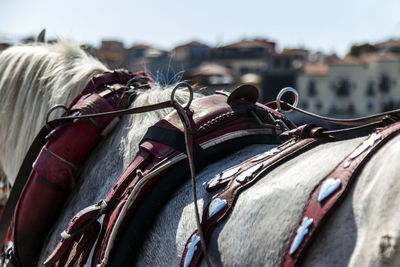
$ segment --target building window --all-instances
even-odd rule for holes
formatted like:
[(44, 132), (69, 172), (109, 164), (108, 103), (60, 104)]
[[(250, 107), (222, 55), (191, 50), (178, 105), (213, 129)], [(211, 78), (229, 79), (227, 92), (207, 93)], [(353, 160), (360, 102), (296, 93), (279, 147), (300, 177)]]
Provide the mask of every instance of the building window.
[(375, 96), (374, 83), (373, 81), (369, 81), (367, 85), (366, 94), (367, 96), (371, 97)]
[(311, 97), (313, 97), (317, 95), (317, 91), (316, 84), (315, 80), (310, 80), (308, 84), (308, 95)]
[(339, 78), (336, 82), (333, 87), (336, 92), (336, 95), (339, 97), (346, 97), (350, 96), (351, 89), (351, 85), (350, 81), (346, 78)]
[(390, 90), (390, 77), (386, 74), (381, 74), (379, 78), (379, 83), (378, 81), (379, 86), (379, 90), (384, 93), (388, 93)]

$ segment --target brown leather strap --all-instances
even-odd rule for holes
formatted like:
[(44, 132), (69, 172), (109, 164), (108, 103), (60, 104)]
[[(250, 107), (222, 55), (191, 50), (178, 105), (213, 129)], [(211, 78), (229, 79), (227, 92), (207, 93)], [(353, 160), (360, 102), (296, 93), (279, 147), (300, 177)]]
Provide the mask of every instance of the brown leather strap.
[(201, 226), (199, 210), (197, 200), (196, 182), (195, 173), (195, 168), (193, 148), (193, 136), (192, 134), (190, 120), (188, 116), (188, 110), (186, 110), (181, 106), (177, 103), (175, 103), (174, 106), (181, 120), (184, 127), (185, 144), (186, 148), (186, 152), (188, 159), (192, 184), (192, 190), (194, 205), (195, 211), (194, 209), (196, 223), (197, 227), (197, 231), (200, 238), (201, 246), (204, 257), (208, 267), (211, 267), (206, 246), (205, 237)]
[(398, 134), (400, 130), (400, 123), (396, 123), (373, 133), (338, 165), (332, 172), (319, 182), (312, 192), (300, 218), (298, 225), (293, 233), (281, 263), (281, 267), (288, 267), (297, 266), (300, 262), (313, 238), (317, 232), (322, 226), (327, 217), (339, 204), (350, 190), (359, 173), (374, 153), (392, 138)]
[[(280, 101), (281, 107), (285, 110), (294, 110), (304, 114), (308, 116), (313, 117), (319, 119), (323, 121), (328, 121), (336, 124), (349, 126), (353, 127), (370, 125), (372, 129), (372, 127), (376, 128), (380, 124), (386, 121), (390, 121), (392, 123), (400, 119), (400, 109), (390, 111), (376, 114), (374, 115), (363, 117), (352, 119), (339, 119), (327, 117), (315, 114), (301, 109), (285, 102)], [(272, 108), (276, 107), (276, 101), (272, 102), (266, 103), (266, 106)], [(388, 123), (384, 124), (387, 125)]]
[(92, 114), (76, 116), (67, 116), (56, 119), (53, 120), (48, 122), (49, 125), (52, 129), (61, 123), (77, 119), (87, 119), (99, 117), (110, 116), (118, 116), (130, 114), (135, 114), (147, 112), (172, 107), (171, 101), (163, 101), (165, 102), (138, 107), (119, 110), (117, 111), (107, 112)]
[[(299, 134), (276, 148), (251, 158), (238, 166), (232, 167), (213, 179), (209, 184), (217, 185), (216, 180), (220, 180), (221, 177), (227, 176), (225, 182), (230, 181), (225, 189), (212, 198), (203, 211), (201, 227), (206, 238), (214, 226), (225, 218), (231, 209), (240, 191), (253, 184), (267, 173), (289, 159), (319, 144), (323, 141), (332, 140), (320, 135), (322, 128), (306, 125), (300, 127), (296, 133)], [(187, 242), (182, 257), (180, 266), (197, 266), (202, 255), (202, 250), (197, 247), (199, 246), (202, 248), (203, 244), (199, 244), (200, 238), (198, 229), (190, 237)], [(309, 136), (305, 136), (307, 132)]]

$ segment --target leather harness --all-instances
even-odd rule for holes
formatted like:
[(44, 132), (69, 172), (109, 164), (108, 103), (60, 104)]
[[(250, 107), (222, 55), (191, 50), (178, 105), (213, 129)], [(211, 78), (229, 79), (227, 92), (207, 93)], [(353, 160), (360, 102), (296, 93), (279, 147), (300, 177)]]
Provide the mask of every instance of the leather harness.
[[(109, 264), (113, 266), (118, 266), (117, 260), (127, 264), (122, 258), (114, 255), (122, 253), (113, 249), (118, 240), (126, 236), (136, 241), (129, 246), (132, 252), (130, 256), (135, 252), (134, 247), (139, 245), (144, 236), (139, 235), (145, 231), (137, 228), (137, 224), (150, 221), (143, 213), (144, 200), (161, 203), (166, 200), (173, 190), (183, 183), (188, 174), (188, 163), (183, 162), (191, 153), (183, 142), (184, 127), (180, 117), (182, 113), (174, 111), (150, 129), (141, 142), (139, 151), (128, 167), (122, 174), (105, 199), (98, 204), (87, 208), (78, 213), (71, 221), (61, 241), (45, 263), (46, 266), (73, 266), (77, 261), (79, 267), (87, 260), (78, 261), (79, 254), (88, 254), (92, 244), (89, 239), (100, 231), (100, 235), (94, 255), (94, 259), (102, 266)], [(202, 168), (207, 162), (221, 156), (221, 152), (225, 154), (250, 143), (277, 143), (276, 132), (282, 131), (274, 125), (277, 119), (293, 128), (293, 124), (282, 115), (263, 105), (242, 99), (230, 99), (221, 93), (196, 100), (190, 106), (190, 114), (187, 118), (192, 141), (186, 142), (190, 146), (196, 160), (196, 170)], [(83, 224), (87, 228), (89, 220), (91, 225), (96, 224), (89, 232), (80, 229)], [(102, 214), (106, 214), (101, 227), (95, 220)], [(136, 236), (120, 234), (124, 231), (129, 231), (130, 228), (135, 230)], [(252, 112), (256, 114), (262, 121), (262, 125), (253, 117)], [(129, 227), (129, 221), (133, 222), (134, 226)], [(156, 194), (157, 201), (153, 201)], [(274, 121), (269, 117), (273, 115)], [(123, 229), (127, 225), (128, 230)]]
[[(55, 250), (45, 262), (45, 266), (82, 266), (86, 261), (97, 237), (99, 236), (92, 259), (102, 266), (126, 263), (120, 255), (127, 255), (130, 251), (118, 251), (113, 248), (129, 236), (137, 241), (130, 249), (136, 251), (143, 238), (143, 225), (156, 215), (147, 215), (143, 207), (150, 203), (157, 206), (155, 210), (162, 208), (157, 202), (164, 202), (175, 188), (183, 183), (189, 173), (194, 180), (194, 168), (201, 169), (208, 161), (223, 155), (221, 148), (225, 149), (225, 154), (251, 143), (278, 143), (277, 134), (290, 139), (275, 149), (245, 161), (242, 165), (231, 168), (209, 182), (209, 191), (226, 186), (224, 190), (217, 194), (204, 209), (202, 222), (187, 242), (180, 266), (196, 266), (205, 250), (204, 240), (215, 225), (227, 215), (239, 193), (275, 167), (304, 151), (324, 142), (332, 140), (331, 134), (343, 131), (330, 131), (311, 125), (295, 128), (294, 124), (283, 115), (268, 107), (255, 102), (256, 98), (246, 96), (246, 90), (238, 90), (229, 97), (219, 94), (197, 100), (183, 108), (172, 100), (136, 109), (124, 109), (130, 102), (130, 96), (116, 93), (132, 89), (129, 83), (133, 82), (138, 87), (148, 88), (152, 81), (142, 73), (133, 75), (122, 70), (95, 77), (67, 109), (70, 115), (46, 123), (48, 128), (58, 127), (53, 131), (43, 128), (28, 155), (18, 176), (30, 176), (24, 188), (19, 183), (13, 188), (0, 225), (0, 236), (13, 208), (14, 199), (22, 192), (6, 242), (14, 240), (14, 250), (7, 254), (18, 266), (30, 265), (37, 255), (45, 236), (57, 217), (56, 210), (62, 205), (67, 193), (75, 184), (75, 172), (102, 134), (109, 131), (115, 123), (116, 116), (141, 112), (174, 106), (176, 110), (151, 128), (141, 142), (139, 151), (104, 200), (79, 212), (71, 221), (67, 230), (62, 233), (62, 239)], [(376, 133), (362, 149), (358, 148), (341, 163), (329, 176), (324, 178), (311, 194), (298, 227), (292, 237), (282, 263), (284, 267), (297, 265), (314, 233), (322, 226), (322, 220), (342, 197), (358, 171), (376, 150), (399, 131), (400, 125), (395, 124)], [(353, 126), (355, 130), (384, 124), (397, 120), (399, 112), (395, 111), (367, 118), (339, 121), (341, 124)], [(319, 193), (324, 185), (339, 182), (331, 177), (341, 177), (341, 187), (322, 200), (317, 208), (315, 199), (321, 198)], [(29, 159), (35, 157), (43, 145), (30, 174)], [(47, 205), (54, 213), (39, 213)], [(297, 109), (291, 105), (281, 102), (283, 108)], [(105, 215), (102, 226), (97, 220), (101, 215)], [(30, 203), (38, 203), (38, 194), (40, 204), (35, 207)], [(299, 231), (305, 232), (299, 241)], [(37, 232), (32, 235), (32, 224)], [(111, 82), (120, 84), (110, 87)]]

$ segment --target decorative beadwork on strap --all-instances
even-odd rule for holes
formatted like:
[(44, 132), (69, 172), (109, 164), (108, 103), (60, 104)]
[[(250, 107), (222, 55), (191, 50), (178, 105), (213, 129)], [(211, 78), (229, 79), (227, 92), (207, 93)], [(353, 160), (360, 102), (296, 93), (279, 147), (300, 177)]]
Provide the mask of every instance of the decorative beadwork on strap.
[[(224, 219), (232, 207), (241, 189), (249, 186), (268, 172), (279, 165), (297, 154), (302, 152), (315, 146), (322, 141), (315, 138), (307, 138), (303, 139), (294, 137), (278, 147), (249, 159), (238, 166), (235, 166), (214, 177), (208, 184), (208, 190), (211, 191), (215, 189), (214, 187), (220, 187), (220, 183), (227, 184), (224, 190), (219, 193), (212, 198), (203, 211), (202, 220), (202, 227), (205, 237), (209, 236), (209, 233), (216, 224)], [(187, 242), (181, 260), (180, 267), (197, 266), (201, 258), (202, 254), (201, 249), (193, 249), (192, 238), (198, 234), (196, 229), (190, 237)]]
[(290, 267), (297, 266), (305, 253), (307, 248), (318, 229), (322, 227), (324, 221), (326, 221), (326, 216), (330, 215), (335, 207), (339, 205), (344, 199), (346, 193), (350, 191), (351, 186), (357, 178), (361, 170), (375, 152), (392, 138), (400, 132), (400, 123), (396, 123), (373, 133), (340, 163), (336, 167), (334, 170), (321, 180), (311, 193), (299, 221), (298, 226), (293, 233), (281, 263), (281, 267)]

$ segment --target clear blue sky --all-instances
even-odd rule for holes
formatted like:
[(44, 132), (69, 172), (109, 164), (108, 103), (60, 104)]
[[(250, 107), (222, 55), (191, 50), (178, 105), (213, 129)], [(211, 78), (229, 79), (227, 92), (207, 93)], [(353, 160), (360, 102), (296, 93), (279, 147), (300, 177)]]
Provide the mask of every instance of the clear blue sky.
[(167, 49), (194, 39), (202, 41), (212, 46), (224, 44), (244, 38), (264, 37), (277, 42), (279, 48), (290, 47), (304, 47), (313, 50), (321, 50), (328, 53), (335, 51), (343, 55), (353, 43), (376, 42), (391, 38), (400, 38), (400, 0), (379, 1), (375, 0), (343, 0), (325, 1), (321, 0), (299, 1), (278, 0), (274, 1), (237, 0), (202, 0), (198, 1), (152, 0), (133, 1), (123, 0), (0, 0), (0, 40), (5, 37), (18, 38), (37, 33), (43, 28), (47, 28), (47, 33), (49, 37), (61, 36), (83, 43), (89, 43), (97, 46), (102, 39), (116, 39), (124, 42), (126, 47), (136, 43), (145, 43)]

